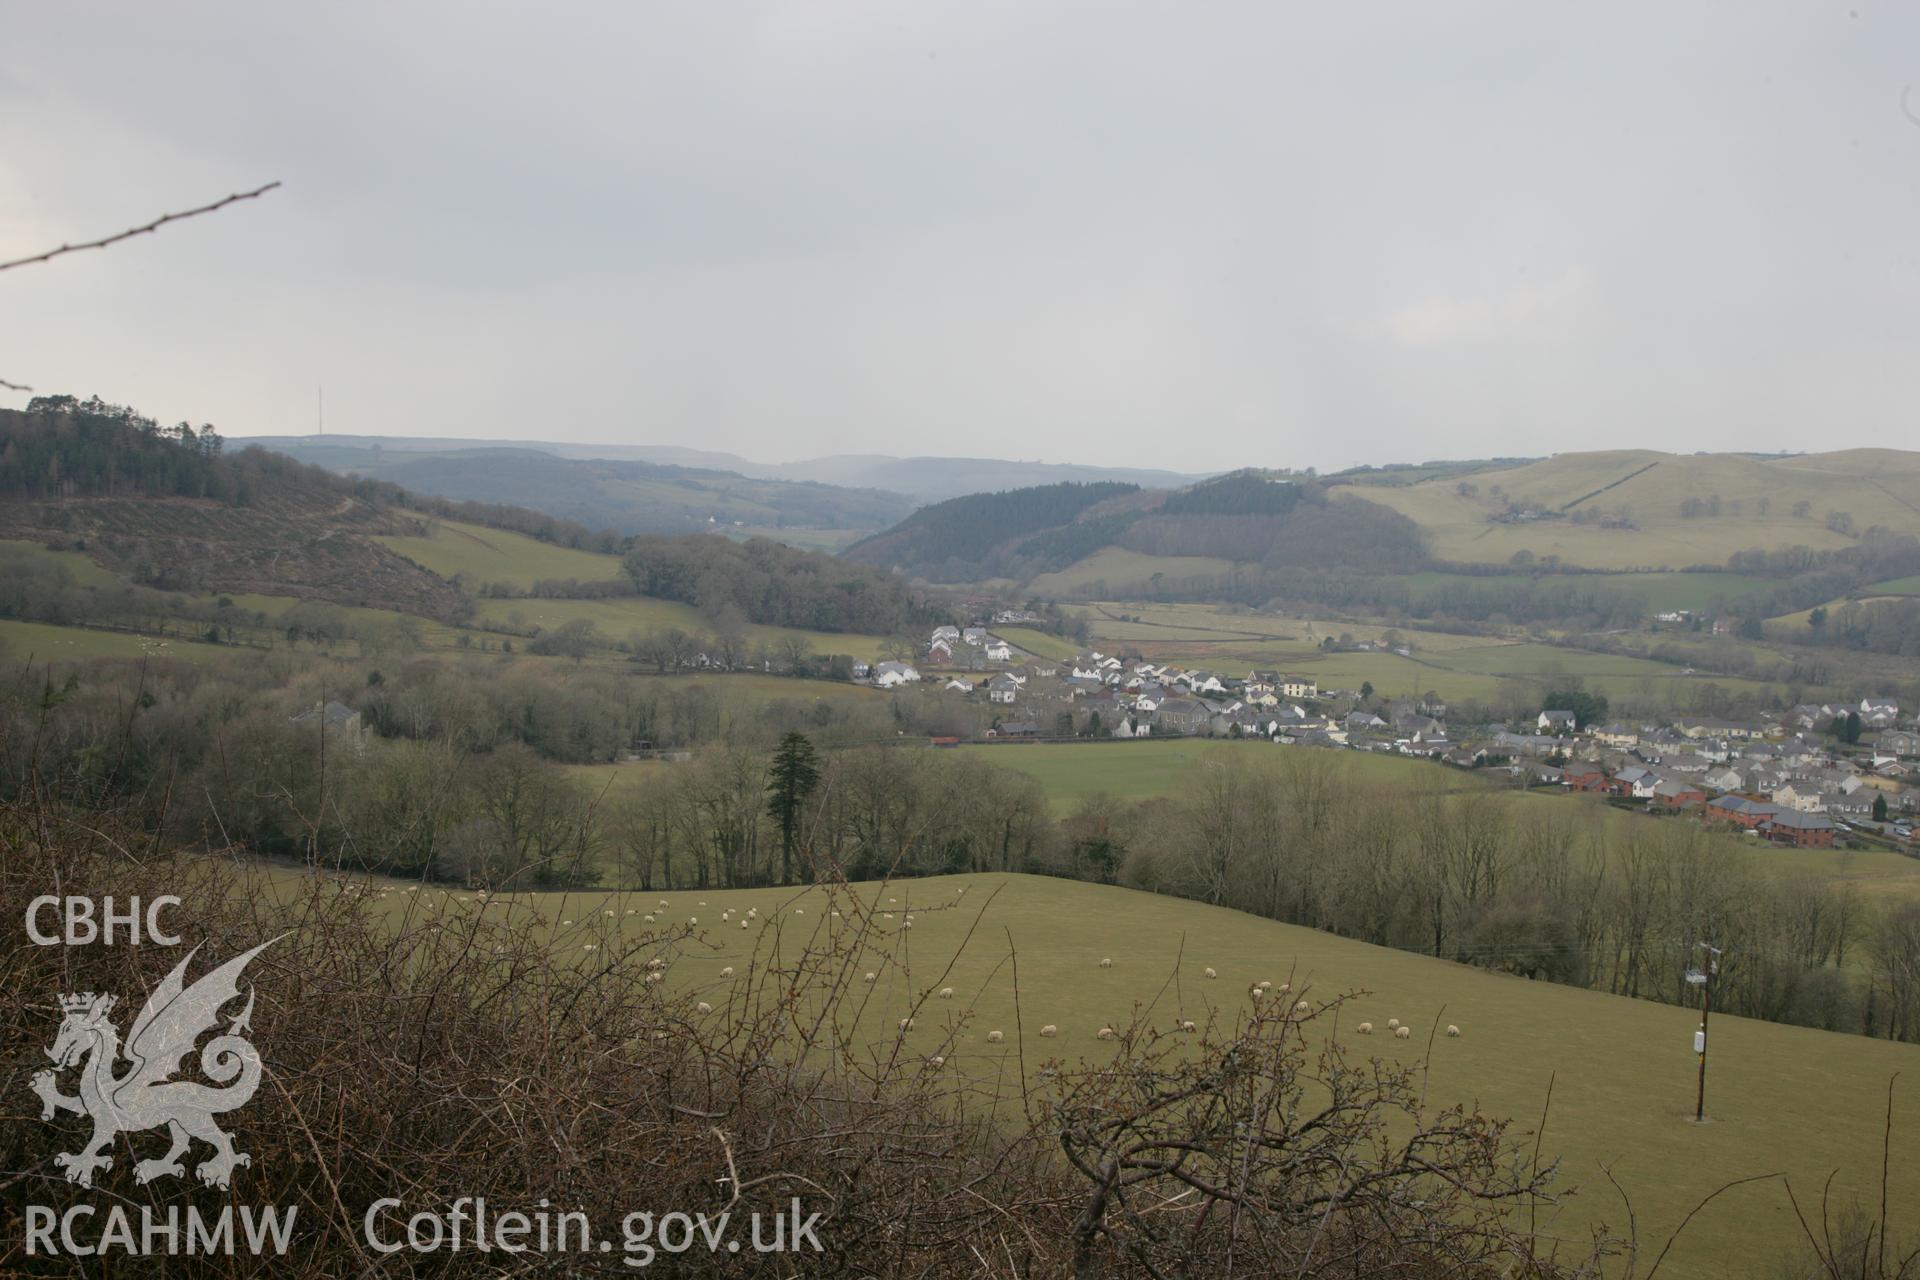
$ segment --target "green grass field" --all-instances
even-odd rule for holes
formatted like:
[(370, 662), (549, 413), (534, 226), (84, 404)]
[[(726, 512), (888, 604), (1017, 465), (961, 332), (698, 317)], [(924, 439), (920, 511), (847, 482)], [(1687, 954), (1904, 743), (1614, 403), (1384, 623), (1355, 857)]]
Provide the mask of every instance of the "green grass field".
[(1030, 584), (1031, 591), (1044, 596), (1079, 596), (1101, 584), (1108, 593), (1123, 594), (1130, 588), (1145, 588), (1157, 578), (1176, 581), (1191, 578), (1218, 579), (1231, 573), (1234, 564), (1228, 560), (1208, 557), (1154, 556), (1114, 547), (1105, 547), (1063, 570), (1039, 575)]
[[(1888, 1077), (1905, 1072), (1896, 1099), (1892, 1205), (1919, 1204), (1920, 1048), (1735, 1018), (1715, 1017), (1706, 1126), (1693, 1124), (1695, 1014), (1678, 1008), (1489, 973), (1185, 901), (1053, 878), (987, 874), (854, 886), (868, 913), (869, 943), (855, 964), (878, 974), (856, 1028), (876, 1054), (900, 1036), (910, 1056), (944, 1055), (947, 1070), (1002, 1080), (1050, 1061), (1101, 1063), (1113, 1053), (1096, 1030), (1139, 1021), (1167, 1033), (1181, 1017), (1228, 1027), (1248, 1009), (1254, 981), (1291, 982), (1311, 1003), (1358, 992), (1338, 1015), (1309, 1025), (1311, 1038), (1338, 1037), (1354, 1055), (1425, 1065), (1431, 1106), (1462, 1102), (1512, 1117), (1521, 1136), (1535, 1129), (1552, 1086), (1542, 1151), (1561, 1160), (1561, 1183), (1582, 1193), (1541, 1220), (1548, 1234), (1578, 1239), (1598, 1219), (1625, 1230), (1625, 1215), (1600, 1170), (1606, 1164), (1632, 1198), (1646, 1262), (1690, 1208), (1722, 1183), (1754, 1174), (1786, 1173), (1804, 1203), (1834, 1170), (1836, 1196), (1876, 1200)], [(558, 948), (584, 951), (655, 938), (663, 926), (691, 928), (696, 942), (677, 950), (668, 985), (712, 1003), (719, 1019), (743, 981), (720, 976), (729, 964), (742, 975), (775, 945), (788, 953), (810, 938), (855, 928), (853, 912), (836, 919), (822, 891), (677, 891), (667, 894), (551, 894), (478, 902), (390, 890), (382, 910), (538, 911)], [(1661, 1273), (1683, 1278), (1767, 1275), (1798, 1232), (1778, 1181), (1734, 1189), (1711, 1204), (1678, 1240)], [(1352, 1033), (1362, 1019), (1382, 1026), (1392, 1016), (1416, 1027), (1412, 1041)], [(753, 907), (761, 914), (744, 931), (720, 915)], [(1434, 1037), (1428, 1054), (1429, 1029), (1458, 1023), (1462, 1038)], [(940, 985), (956, 989), (953, 1001), (927, 998)], [(1047, 1023), (1060, 1027), (1057, 1039), (1038, 1037)]]
[[(1647, 572), (1583, 574), (1540, 578), (1544, 584), (1563, 583), (1570, 586), (1599, 587), (1637, 596), (1649, 613), (1683, 610), (1702, 611), (1719, 604), (1771, 589), (1776, 583), (1769, 579), (1730, 573), (1687, 572)], [(1534, 575), (1516, 574), (1485, 576), (1431, 571), (1397, 576), (1415, 595), (1454, 589), (1471, 589), (1477, 585), (1523, 580)]]
[(1080, 647), (1072, 641), (1049, 633), (1025, 628), (1009, 628), (995, 627), (993, 633), (1019, 648), (1031, 653), (1058, 661), (1070, 660), (1078, 655)]
[[(590, 622), (611, 642), (623, 642), (636, 632), (677, 628), (695, 635), (711, 635), (715, 624), (690, 605), (646, 597), (619, 597), (593, 600), (553, 599), (484, 599), (476, 601), (476, 621), (515, 629), (532, 628), (550, 629), (581, 618)], [(887, 640), (879, 636), (824, 632), (750, 624), (745, 628), (750, 641), (776, 644), (788, 637), (800, 638), (817, 654), (839, 653), (870, 660), (879, 656)]]
[[(1462, 483), (1450, 477), (1408, 486), (1348, 486), (1335, 490), (1389, 506), (1419, 523), (1436, 558), (1458, 562), (1504, 564), (1519, 550), (1589, 568), (1670, 569), (1723, 564), (1738, 550), (1804, 545), (1820, 551), (1852, 546), (1852, 539), (1826, 528), (1827, 512), (1846, 511), (1859, 529), (1881, 524), (1900, 532), (1920, 532), (1920, 454), (1890, 450), (1859, 450), (1767, 460), (1731, 454), (1682, 455), (1626, 450), (1562, 455), (1506, 469), (1477, 472)], [(1552, 510), (1588, 508), (1628, 515), (1632, 527), (1610, 528), (1563, 519), (1523, 523), (1494, 522), (1509, 502)], [(1682, 516), (1682, 503), (1720, 499), (1720, 515)], [(1807, 503), (1804, 515), (1792, 514), (1800, 502)]]
[[(1156, 738), (1126, 743), (1025, 743), (987, 746), (967, 745), (962, 748), (997, 766), (1022, 772), (1040, 782), (1056, 814), (1068, 814), (1083, 799), (1102, 791), (1123, 802), (1176, 795), (1188, 788), (1208, 757), (1231, 752), (1260, 754), (1267, 757), (1283, 749), (1258, 741), (1227, 741), (1198, 738)], [(1471, 775), (1402, 757), (1344, 751), (1323, 757), (1334, 767), (1351, 776), (1404, 780), (1411, 786), (1450, 790), (1483, 785)]]
[[(1281, 668), (1314, 677), (1323, 688), (1360, 688), (1365, 682), (1387, 697), (1429, 691), (1451, 700), (1493, 700), (1512, 682), (1542, 687), (1556, 679), (1577, 676), (1590, 688), (1611, 695), (1680, 690), (1686, 685), (1713, 682), (1727, 689), (1747, 688), (1778, 696), (1779, 686), (1733, 677), (1686, 673), (1683, 668), (1634, 656), (1603, 654), (1555, 646), (1323, 619), (1299, 619), (1239, 612), (1203, 605), (1162, 605), (1102, 602), (1082, 609), (1097, 643), (1136, 648), (1151, 659), (1242, 674), (1250, 668)], [(1326, 651), (1319, 647), (1324, 639), (1346, 635), (1380, 644), (1393, 636), (1411, 648), (1410, 657), (1389, 651)]]
[(36, 661), (165, 657), (202, 661), (231, 657), (233, 648), (179, 639), (0, 619), (0, 653), (12, 661), (22, 661), (30, 657)]
[(17, 539), (0, 539), (0, 546), (11, 556), (18, 556), (29, 560), (63, 567), (77, 585), (100, 587), (118, 585), (122, 580), (118, 575), (96, 563), (84, 553), (75, 551), (53, 551), (35, 542)]
[(475, 585), (500, 582), (528, 589), (538, 580), (606, 581), (624, 577), (619, 557), (576, 550), (547, 543), (516, 533), (453, 521), (436, 521), (427, 535), (416, 537), (381, 537), (376, 540), (430, 571), (448, 579), (464, 574)]

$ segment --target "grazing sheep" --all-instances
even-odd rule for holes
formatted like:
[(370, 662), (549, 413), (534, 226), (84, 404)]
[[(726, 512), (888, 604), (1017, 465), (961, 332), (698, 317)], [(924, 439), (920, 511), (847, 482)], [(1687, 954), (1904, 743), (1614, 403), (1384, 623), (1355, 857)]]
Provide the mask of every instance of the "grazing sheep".
[(1445, 1034), (1450, 1038), (1457, 1038), (1461, 1034), (1460, 1029), (1457, 1025), (1449, 1024), (1445, 1030)]
[(1395, 1029), (1395, 1037), (1399, 1039), (1406, 1039), (1410, 1038), (1411, 1032), (1411, 1028), (1403, 1025)]
[(1003, 1032), (997, 1029), (989, 1032), (987, 1036), (987, 1042), (997, 1044), (1003, 1042), (1004, 1038)]
[(1371, 1035), (1373, 1032), (1373, 1024), (1370, 1022), (1362, 1022), (1357, 1025), (1356, 1030), (1358, 1034), (1365, 1035)]
[(1396, 1018), (1390, 1018), (1387, 1023), (1388, 1030), (1398, 1030), (1401, 1025), (1400, 1021)]
[(1096, 1034), (1099, 1040), (1110, 1040), (1115, 1038), (1115, 1031), (1110, 1027), (1101, 1027)]
[(1058, 1031), (1057, 1026), (1053, 1024), (1046, 1024), (1040, 1030), (1040, 1035), (1045, 1038), (1052, 1038), (1058, 1035)]
[(724, 978), (730, 978), (734, 976), (734, 968), (731, 966), (726, 966), (720, 972), (720, 976)]
[(1191, 1020), (1181, 1019), (1178, 1024), (1178, 1030), (1182, 1032), (1192, 1032), (1196, 1030), (1196, 1024)]
[(1214, 979), (1218, 976), (1216, 971), (1213, 967), (1209, 967), (1204, 970), (1204, 977), (1208, 979)]
[(1113, 964), (1112, 958), (1108, 957), (1106, 958), (1102, 958), (1099, 962), (1099, 967), (1104, 968), (1111, 968)]
[(952, 999), (954, 995), (954, 989), (950, 987), (944, 987), (938, 993), (940, 999)]
[(712, 1006), (707, 1002), (702, 1001), (697, 1004), (696, 1011), (700, 1014), (710, 1014), (712, 1011)]
[(1310, 1005), (1308, 1001), (1302, 1000), (1297, 1002), (1294, 1008), (1296, 1013), (1304, 1013), (1309, 1011)]
[(872, 971), (868, 971), (863, 976), (863, 981), (871, 983), (876, 980), (877, 974)]

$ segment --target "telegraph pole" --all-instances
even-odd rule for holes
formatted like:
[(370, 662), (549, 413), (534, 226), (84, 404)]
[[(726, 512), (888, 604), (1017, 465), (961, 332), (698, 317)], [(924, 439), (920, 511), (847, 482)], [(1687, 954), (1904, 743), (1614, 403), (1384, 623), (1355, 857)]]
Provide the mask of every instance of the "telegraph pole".
[(1688, 983), (1703, 987), (1703, 998), (1701, 1018), (1695, 1040), (1695, 1050), (1698, 1057), (1698, 1078), (1695, 1122), (1704, 1122), (1704, 1102), (1707, 1064), (1707, 1036), (1714, 980), (1722, 950), (1702, 941), (1697, 947), (1707, 953), (1704, 970), (1690, 970), (1687, 975)]

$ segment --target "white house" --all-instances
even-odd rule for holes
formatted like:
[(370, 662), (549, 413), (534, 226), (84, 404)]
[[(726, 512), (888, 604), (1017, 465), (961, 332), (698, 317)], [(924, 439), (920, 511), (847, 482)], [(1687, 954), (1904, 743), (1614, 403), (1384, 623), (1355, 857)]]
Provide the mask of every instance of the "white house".
[(883, 688), (893, 688), (906, 683), (919, 681), (922, 675), (909, 664), (896, 661), (885, 661), (876, 666), (873, 680), (874, 684)]

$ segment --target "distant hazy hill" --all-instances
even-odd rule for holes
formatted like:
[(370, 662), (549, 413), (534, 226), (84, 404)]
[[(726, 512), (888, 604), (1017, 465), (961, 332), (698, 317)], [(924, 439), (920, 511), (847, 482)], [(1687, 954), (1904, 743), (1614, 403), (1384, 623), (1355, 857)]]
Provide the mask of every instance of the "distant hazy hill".
[(1394, 508), (1418, 524), (1435, 559), (1468, 563), (1507, 563), (1517, 556), (1591, 568), (1675, 568), (1724, 565), (1736, 551), (1804, 546), (1817, 551), (1849, 548), (1871, 527), (1920, 534), (1920, 452), (1857, 450), (1787, 457), (1761, 457), (1732, 453), (1684, 455), (1632, 450), (1565, 454), (1517, 465), (1492, 465), (1403, 486), (1330, 479), (1334, 493), (1350, 492)]
[(433, 451), (304, 440), (270, 442), (268, 447), (339, 472), (383, 480), (417, 492), (461, 500), (530, 507), (562, 519), (622, 533), (685, 533), (718, 526), (794, 536), (795, 541), (837, 544), (892, 523), (911, 511), (915, 502), (903, 495), (805, 482), (751, 478), (728, 471), (642, 461), (566, 458), (532, 447), (479, 447)]
[(1238, 473), (1175, 490), (1150, 490), (1114, 483), (1052, 485), (956, 498), (921, 509), (899, 525), (847, 549), (846, 557), (940, 582), (1000, 580), (1036, 582), (1052, 594), (1149, 593), (1159, 595), (1217, 595), (1231, 581), (1232, 594), (1258, 596), (1266, 573), (1308, 567), (1403, 573), (1425, 562), (1419, 537), (1411, 522), (1382, 506), (1348, 496), (1333, 500), (1315, 483)]
[[(367, 450), (389, 453), (449, 453), (491, 449), (532, 450), (562, 458), (638, 462), (730, 472), (752, 479), (796, 481), (907, 495), (921, 504), (972, 493), (1068, 482), (1119, 482), (1154, 488), (1177, 488), (1205, 477), (1162, 470), (970, 458), (837, 455), (785, 464), (763, 463), (728, 454), (672, 446), (330, 435), (326, 436), (241, 438), (236, 444), (257, 444), (341, 471), (366, 466)], [(865, 527), (880, 528), (890, 520)]]

